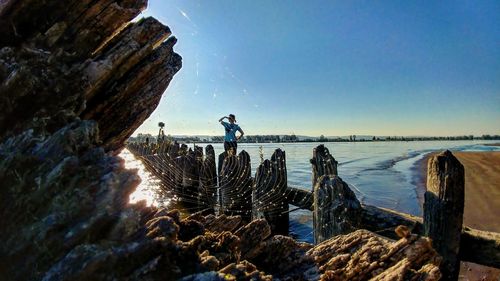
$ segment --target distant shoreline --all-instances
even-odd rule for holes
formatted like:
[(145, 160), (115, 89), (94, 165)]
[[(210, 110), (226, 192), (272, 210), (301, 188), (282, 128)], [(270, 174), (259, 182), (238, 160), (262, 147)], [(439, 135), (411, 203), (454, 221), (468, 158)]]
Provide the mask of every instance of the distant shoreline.
[[(359, 140), (345, 140), (347, 139), (335, 140), (330, 139), (326, 140), (311, 140), (289, 141), (253, 141), (241, 140), (237, 143), (244, 144), (260, 144), (277, 143), (282, 144), (305, 143), (367, 143), (384, 142), (382, 143), (391, 142), (408, 142), (431, 141), (435, 142), (444, 141), (442, 142), (451, 141), (480, 141), (485, 139), (398, 139), (382, 140), (384, 139), (374, 140), (365, 139)], [(171, 138), (170, 141), (177, 141), (177, 142), (190, 144), (192, 143), (201, 144), (224, 143), (223, 139), (218, 139), (206, 140), (202, 139), (182, 138)], [(138, 138), (131, 138), (127, 141), (132, 142), (145, 142), (145, 138), (142, 140)], [(489, 146), (500, 146), (500, 142), (496, 143), (486, 143), (482, 145)], [(156, 137), (152, 137), (148, 140), (153, 143), (156, 143)]]

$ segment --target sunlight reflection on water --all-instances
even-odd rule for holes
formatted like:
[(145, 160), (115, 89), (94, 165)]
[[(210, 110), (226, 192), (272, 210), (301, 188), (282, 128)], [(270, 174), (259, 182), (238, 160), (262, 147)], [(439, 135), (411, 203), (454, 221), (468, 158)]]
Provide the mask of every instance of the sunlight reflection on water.
[(136, 190), (130, 196), (129, 202), (133, 204), (142, 201), (146, 201), (147, 206), (167, 207), (171, 201), (167, 196), (163, 196), (164, 193), (160, 186), (160, 181), (149, 172), (146, 169), (142, 162), (133, 155), (128, 149), (125, 149), (118, 155), (125, 160), (125, 167), (128, 169), (137, 169), (138, 174), (141, 179), (141, 183), (137, 186)]

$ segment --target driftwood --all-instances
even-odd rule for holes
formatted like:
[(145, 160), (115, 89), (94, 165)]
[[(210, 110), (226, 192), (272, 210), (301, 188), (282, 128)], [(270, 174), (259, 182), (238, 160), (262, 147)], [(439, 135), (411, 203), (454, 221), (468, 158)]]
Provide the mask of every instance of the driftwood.
[(271, 158), (271, 161), (265, 160), (258, 168), (256, 173), (255, 182), (253, 193), (254, 203), (253, 201), (254, 218), (265, 218), (270, 225), (273, 234), (277, 234), (288, 235), (289, 221), (288, 202), (286, 198), (287, 179), (286, 162), (286, 157), (285, 152), (280, 149), (276, 149)]
[(359, 230), (345, 235), (339, 235), (315, 246), (306, 253), (312, 257), (321, 274), (320, 280), (401, 280), (439, 280), (441, 276), (439, 269), (439, 256), (431, 245), (430, 239), (413, 235), (408, 235), (396, 241), (392, 241), (365, 230)]

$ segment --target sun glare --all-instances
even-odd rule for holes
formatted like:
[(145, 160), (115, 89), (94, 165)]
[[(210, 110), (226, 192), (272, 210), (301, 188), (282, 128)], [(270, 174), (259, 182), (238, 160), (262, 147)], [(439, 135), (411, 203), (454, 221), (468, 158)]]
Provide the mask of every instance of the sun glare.
[(160, 181), (156, 178), (149, 172), (146, 169), (142, 162), (133, 155), (128, 149), (125, 149), (118, 155), (125, 160), (125, 167), (128, 169), (137, 169), (138, 174), (141, 179), (141, 183), (137, 187), (135, 191), (130, 195), (129, 201), (132, 205), (141, 201), (145, 201), (147, 206), (153, 206), (164, 207), (168, 206), (171, 200), (162, 196), (162, 190), (160, 187)]

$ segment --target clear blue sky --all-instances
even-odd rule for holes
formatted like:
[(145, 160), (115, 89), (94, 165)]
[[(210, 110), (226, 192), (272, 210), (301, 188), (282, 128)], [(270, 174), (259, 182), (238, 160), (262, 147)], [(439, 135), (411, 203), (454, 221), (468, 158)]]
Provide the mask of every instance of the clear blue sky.
[(374, 135), (427, 135), (500, 134), (500, 1), (232, 1), (178, 1), (150, 0), (145, 16), (153, 16), (169, 26), (178, 40), (175, 50), (183, 57), (183, 67), (175, 77), (164, 95), (158, 108), (135, 133), (156, 133), (159, 120), (166, 123), (166, 134), (189, 134), (223, 135), (223, 130), (216, 120), (233, 112), (246, 134), (292, 134), (318, 136), (361, 134)]

